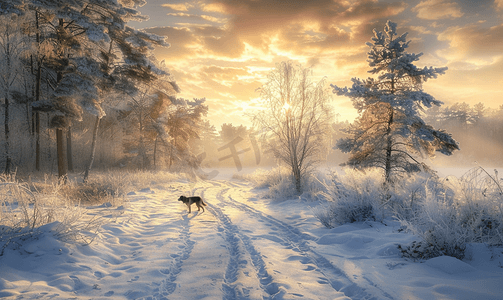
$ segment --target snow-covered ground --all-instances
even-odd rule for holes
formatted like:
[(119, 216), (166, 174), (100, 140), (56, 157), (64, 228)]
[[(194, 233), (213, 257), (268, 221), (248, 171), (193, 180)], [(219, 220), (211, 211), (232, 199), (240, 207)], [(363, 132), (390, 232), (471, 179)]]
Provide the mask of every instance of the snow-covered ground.
[[(59, 242), (50, 232), (55, 223), (44, 226), (37, 238), (7, 247), (0, 259), (0, 296), (9, 299), (255, 299), (503, 299), (503, 249), (489, 249), (483, 245), (470, 245), (464, 262), (451, 257), (439, 257), (419, 262), (412, 262), (400, 257), (396, 245), (409, 243), (416, 237), (399, 231), (397, 222), (348, 224), (332, 229), (323, 228), (309, 209), (317, 203), (298, 199), (276, 202), (263, 198), (264, 190), (255, 190), (250, 184), (225, 177), (223, 172), (220, 177), (196, 183), (179, 181), (157, 184), (129, 193), (127, 202), (118, 208), (105, 205), (86, 208), (89, 215), (98, 215), (108, 220), (91, 246)], [(187, 208), (177, 200), (180, 195), (202, 195), (207, 203), (206, 211), (187, 213)]]

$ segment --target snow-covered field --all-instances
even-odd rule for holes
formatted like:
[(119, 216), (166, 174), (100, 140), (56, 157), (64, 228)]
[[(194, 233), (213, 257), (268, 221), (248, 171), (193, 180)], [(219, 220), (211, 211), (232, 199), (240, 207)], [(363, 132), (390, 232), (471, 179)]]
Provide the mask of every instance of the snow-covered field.
[[(89, 215), (98, 215), (108, 220), (93, 243), (88, 246), (58, 241), (52, 234), (51, 229), (57, 222), (42, 227), (40, 235), (21, 244), (8, 246), (0, 260), (0, 296), (9, 299), (503, 299), (503, 249), (490, 249), (482, 245), (470, 245), (464, 261), (445, 256), (419, 262), (413, 262), (400, 257), (396, 244), (410, 243), (416, 237), (399, 231), (399, 223), (390, 220), (383, 223), (372, 222), (348, 224), (331, 229), (324, 228), (313, 215), (311, 208), (318, 203), (299, 199), (278, 202), (263, 198), (264, 190), (254, 189), (249, 183), (222, 177), (216, 179), (191, 183), (181, 180), (148, 186), (128, 194), (125, 204), (118, 207), (103, 205), (86, 208)], [(189, 215), (186, 206), (176, 200), (181, 195), (202, 195), (208, 205), (205, 212), (198, 212), (195, 205)]]

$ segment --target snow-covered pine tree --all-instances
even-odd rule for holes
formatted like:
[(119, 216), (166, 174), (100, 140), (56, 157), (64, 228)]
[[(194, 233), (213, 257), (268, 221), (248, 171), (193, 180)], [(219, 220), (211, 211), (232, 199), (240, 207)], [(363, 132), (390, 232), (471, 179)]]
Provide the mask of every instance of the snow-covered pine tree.
[(162, 117), (158, 119), (160, 125), (165, 127), (166, 132), (169, 137), (167, 145), (169, 158), (167, 163), (170, 170), (176, 169), (180, 171), (191, 171), (199, 169), (201, 162), (195, 154), (191, 153), (190, 148), (189, 140), (194, 139), (199, 139), (203, 118), (207, 115), (208, 107), (205, 103), (206, 99), (204, 98), (190, 100), (181, 98), (173, 99), (170, 105)]
[[(167, 77), (166, 71), (157, 67), (150, 57), (154, 46), (168, 46), (164, 37), (139, 31), (126, 25), (128, 21), (145, 19), (135, 8), (144, 4), (145, 0), (114, 0), (110, 1), (94, 0), (76, 0), (72, 1), (54, 0), (29, 0), (21, 2), (16, 0), (7, 0), (0, 7), (0, 13), (17, 12), (22, 15), (33, 11), (37, 17), (37, 35), (38, 43), (46, 43), (42, 53), (38, 53), (44, 60), (38, 59), (38, 71), (42, 70), (48, 84), (53, 89), (39, 101), (51, 105), (53, 117), (51, 123), (57, 132), (58, 154), (58, 165), (63, 165), (62, 150), (63, 139), (62, 130), (67, 128), (71, 120), (79, 120), (84, 110), (97, 116), (97, 121), (93, 132), (97, 132), (99, 121), (105, 114), (101, 106), (104, 95), (115, 89), (132, 94), (136, 92), (136, 83), (154, 81), (158, 76)], [(67, 176), (65, 166), (58, 166), (59, 177)], [(92, 164), (93, 153), (86, 171), (86, 177)], [(175, 83), (171, 82), (174, 90), (178, 89)], [(95, 141), (91, 152), (94, 153)], [(44, 33), (41, 38), (39, 32)]]
[(421, 84), (444, 73), (447, 68), (436, 68), (430, 67), (418, 68), (414, 64), (423, 54), (406, 53), (406, 49), (411, 41), (406, 41), (407, 33), (398, 36), (396, 30), (397, 24), (387, 20), (383, 33), (374, 29), (374, 36), (371, 43), (366, 43), (370, 48), (368, 55), (369, 66), (372, 68), (369, 73), (376, 75), (376, 78), (361, 79), (352, 78), (353, 85), (349, 88), (332, 85), (333, 92), (339, 95), (349, 97), (353, 102), (353, 106), (359, 111), (359, 116), (355, 121), (345, 132), (350, 136), (338, 140), (336, 147), (343, 152), (350, 154), (349, 161), (345, 164), (359, 168), (378, 167), (384, 170), (386, 183), (390, 183), (394, 175), (404, 172), (411, 172), (418, 171), (425, 165), (417, 160), (417, 156), (425, 156), (434, 157), (436, 150), (447, 156), (459, 149), (457, 142), (449, 134), (442, 130), (437, 130), (423, 121), (423, 112), (434, 105), (439, 106), (443, 103), (423, 91)]

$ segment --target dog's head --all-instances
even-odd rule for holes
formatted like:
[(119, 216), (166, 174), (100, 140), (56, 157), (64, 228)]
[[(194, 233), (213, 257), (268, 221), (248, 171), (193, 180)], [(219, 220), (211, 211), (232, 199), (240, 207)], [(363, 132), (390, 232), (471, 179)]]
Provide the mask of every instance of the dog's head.
[(180, 196), (180, 199), (179, 197), (178, 201), (182, 201), (182, 202), (186, 200), (186, 197), (184, 196)]

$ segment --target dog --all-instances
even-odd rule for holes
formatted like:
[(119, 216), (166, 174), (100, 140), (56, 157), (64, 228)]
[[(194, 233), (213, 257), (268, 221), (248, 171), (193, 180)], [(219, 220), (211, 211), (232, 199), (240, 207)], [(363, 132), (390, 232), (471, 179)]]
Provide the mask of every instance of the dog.
[(194, 196), (190, 197), (180, 196), (181, 197), (177, 200), (182, 202), (187, 205), (190, 214), (191, 212), (191, 205), (195, 203), (198, 209), (199, 212), (201, 207), (204, 213), (205, 211), (204, 206), (208, 206), (207, 205), (202, 198), (198, 196)]

